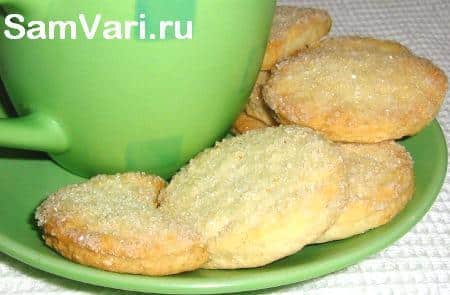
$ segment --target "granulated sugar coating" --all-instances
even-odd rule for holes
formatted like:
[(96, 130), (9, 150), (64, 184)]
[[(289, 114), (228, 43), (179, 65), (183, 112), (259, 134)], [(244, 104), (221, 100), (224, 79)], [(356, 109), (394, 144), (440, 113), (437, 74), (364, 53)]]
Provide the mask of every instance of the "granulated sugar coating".
[(416, 133), (424, 128), (436, 115), (447, 91), (447, 76), (429, 61), (411, 54), (407, 48), (395, 42), (357, 37), (339, 37), (321, 41), (318, 46), (304, 50), (296, 57), (280, 63), (273, 72), (263, 91), (265, 101), (276, 113), (281, 122), (295, 124), (315, 129), (335, 141), (370, 143), (399, 138)]
[(93, 178), (87, 182), (66, 187), (51, 195), (36, 211), (36, 219), (43, 230), (46, 243), (68, 258), (80, 263), (89, 265), (112, 271), (156, 275), (172, 274), (197, 268), (206, 260), (206, 252), (200, 243), (197, 234), (186, 226), (161, 214), (157, 207), (157, 196), (160, 190), (165, 186), (165, 182), (161, 178), (140, 173), (129, 173), (109, 176), (102, 175)]
[(349, 237), (358, 234), (387, 223), (403, 209), (411, 198), (414, 191), (414, 175), (412, 159), (404, 147), (392, 141), (375, 144), (344, 144), (340, 145), (343, 157), (348, 170), (349, 182), (349, 192), (350, 196), (348, 204), (334, 225), (315, 242), (325, 242)]
[(255, 84), (244, 111), (241, 112), (241, 113), (235, 121), (233, 125), (232, 132), (237, 135), (244, 133), (248, 131), (256, 129), (265, 128), (269, 126), (274, 126), (278, 125), (273, 116), (272, 112), (265, 102), (262, 97), (262, 88), (269, 78), (270, 74), (266, 71), (260, 71), (258, 78)]
[(310, 129), (293, 126), (282, 126), (251, 131), (240, 136), (223, 140), (214, 147), (201, 153), (176, 175), (160, 195), (161, 210), (168, 215), (179, 216), (199, 232), (207, 246), (210, 258), (204, 268), (239, 268), (260, 266), (294, 253), (315, 240), (334, 222), (347, 200), (344, 164), (337, 147)]
[(277, 124), (272, 115), (272, 111), (270, 109), (266, 104), (262, 97), (262, 89), (263, 85), (267, 82), (270, 76), (269, 72), (265, 71), (260, 71), (258, 78), (254, 86), (254, 88), (251, 94), (248, 102), (245, 109), (245, 113), (250, 116), (262, 122), (268, 126), (276, 126)]
[(257, 129), (261, 129), (269, 127), (268, 125), (267, 125), (263, 122), (250, 116), (245, 112), (241, 112), (238, 117), (235, 121), (232, 130), (233, 133), (237, 135), (253, 130)]
[(270, 70), (278, 62), (294, 54), (300, 50), (312, 45), (318, 41), (330, 31), (332, 21), (328, 13), (323, 10), (311, 8), (300, 8), (292, 6), (278, 6), (275, 12), (271, 34), (261, 70)]

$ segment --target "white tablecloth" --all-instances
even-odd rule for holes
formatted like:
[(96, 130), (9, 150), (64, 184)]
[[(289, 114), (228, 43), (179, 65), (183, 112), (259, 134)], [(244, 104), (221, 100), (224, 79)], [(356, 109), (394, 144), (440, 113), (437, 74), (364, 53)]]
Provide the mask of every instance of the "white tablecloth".
[[(418, 225), (396, 243), (385, 250), (357, 264), (339, 272), (317, 279), (302, 283), (255, 293), (274, 294), (357, 294), (361, 293), (380, 294), (450, 294), (450, 179), (447, 179), (443, 189), (431, 210)], [(297, 0), (286, 0), (279, 3), (326, 8), (334, 19), (333, 35), (352, 34), (368, 35), (398, 40), (413, 49), (416, 53), (427, 57), (450, 74), (450, 0), (396, 1), (380, 0), (376, 1), (316, 0), (301, 1)], [(123, 293), (114, 290), (86, 285), (46, 274), (0, 254), (0, 294), (47, 294), (51, 293), (66, 294), (98, 294)], [(439, 120), (448, 137), (450, 134), (450, 105), (449, 96), (439, 115)]]

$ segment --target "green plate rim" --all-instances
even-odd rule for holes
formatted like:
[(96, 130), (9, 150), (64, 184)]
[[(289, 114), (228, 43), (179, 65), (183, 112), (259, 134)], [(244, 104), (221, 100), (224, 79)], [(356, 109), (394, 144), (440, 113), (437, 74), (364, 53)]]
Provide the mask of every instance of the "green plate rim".
[[(444, 131), (435, 119), (430, 125), (431, 132), (435, 133), (436, 139), (439, 143), (437, 156), (442, 164), (437, 168), (439, 177), (431, 179), (426, 193), (433, 196), (426, 199), (420, 208), (405, 222), (392, 224), (390, 229), (386, 234), (382, 242), (372, 244), (367, 247), (361, 247), (351, 252), (340, 253), (333, 260), (317, 265), (306, 275), (301, 274), (302, 269), (295, 266), (278, 269), (255, 276), (208, 284), (202, 283), (193, 283), (191, 279), (180, 279), (176, 276), (158, 277), (147, 277), (132, 275), (117, 274), (90, 268), (89, 276), (82, 274), (86, 272), (86, 267), (67, 261), (63, 261), (58, 257), (48, 257), (44, 260), (21, 244), (9, 239), (0, 232), (0, 251), (26, 264), (46, 272), (69, 279), (93, 285), (132, 291), (151, 292), (166, 294), (206, 294), (227, 293), (258, 290), (296, 283), (323, 276), (345, 268), (358, 262), (365, 258), (378, 252), (390, 245), (404, 235), (418, 223), (428, 211), (438, 196), (447, 174), (448, 152)], [(130, 283), (130, 279), (136, 283)]]

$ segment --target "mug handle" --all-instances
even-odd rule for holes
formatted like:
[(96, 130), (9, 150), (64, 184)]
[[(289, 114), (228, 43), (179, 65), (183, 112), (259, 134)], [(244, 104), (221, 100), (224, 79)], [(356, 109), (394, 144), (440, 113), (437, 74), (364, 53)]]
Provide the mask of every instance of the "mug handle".
[(0, 147), (16, 148), (40, 151), (56, 154), (64, 152), (68, 149), (69, 146), (67, 137), (59, 124), (55, 121), (41, 114), (36, 113), (21, 117), (0, 119)]
[[(57, 154), (68, 150), (69, 146), (67, 137), (61, 126), (54, 120), (45, 115), (37, 113), (33, 113), (22, 117), (12, 118), (0, 118), (0, 147), (27, 149)], [(8, 0), (0, 0), (0, 10), (3, 5), (15, 5), (14, 1)]]

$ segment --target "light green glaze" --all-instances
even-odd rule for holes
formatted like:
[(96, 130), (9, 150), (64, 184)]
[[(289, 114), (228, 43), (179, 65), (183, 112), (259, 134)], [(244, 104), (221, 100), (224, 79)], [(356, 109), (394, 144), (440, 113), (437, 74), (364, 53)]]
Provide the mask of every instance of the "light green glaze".
[(45, 246), (35, 225), (33, 213), (37, 205), (51, 192), (66, 184), (78, 182), (84, 180), (67, 172), (39, 154), (21, 153), (6, 150), (0, 151), (0, 251), (39, 269), (71, 279), (91, 284), (121, 289), (151, 292), (189, 294), (202, 294), (232, 292), (238, 292), (279, 286), (318, 277), (338, 270), (355, 263), (391, 244), (412, 228), (424, 215), (430, 207), (440, 191), (446, 173), (447, 161), (447, 146), (438, 124), (435, 120), (431, 125), (419, 134), (402, 142), (413, 155), (416, 178), (416, 192), (404, 211), (389, 224), (355, 237), (346, 240), (310, 246), (296, 254), (261, 268), (226, 271), (203, 270), (166, 277), (149, 277), (111, 273), (75, 264), (63, 258)]
[(142, 9), (159, 8), (146, 12), (148, 18), (163, 19), (167, 15), (193, 20), (194, 26), (193, 40), (105, 40), (100, 37), (94, 40), (87, 40), (82, 37), (76, 40), (7, 40), (3, 33), (5, 26), (1, 17), (0, 62), (0, 74), (15, 108), (24, 119), (0, 119), (0, 146), (47, 151), (58, 164), (79, 175), (88, 176), (100, 173), (110, 173), (134, 170), (146, 171), (169, 177), (191, 157), (224, 135), (243, 106), (255, 80), (263, 56), (276, 0), (104, 0), (81, 0), (77, 1), (47, 0), (34, 1), (24, 0), (0, 0), (6, 12), (23, 14), (27, 20), (75, 20), (82, 11), (91, 21), (96, 13), (101, 13), (104, 19), (123, 21), (136, 19)]

